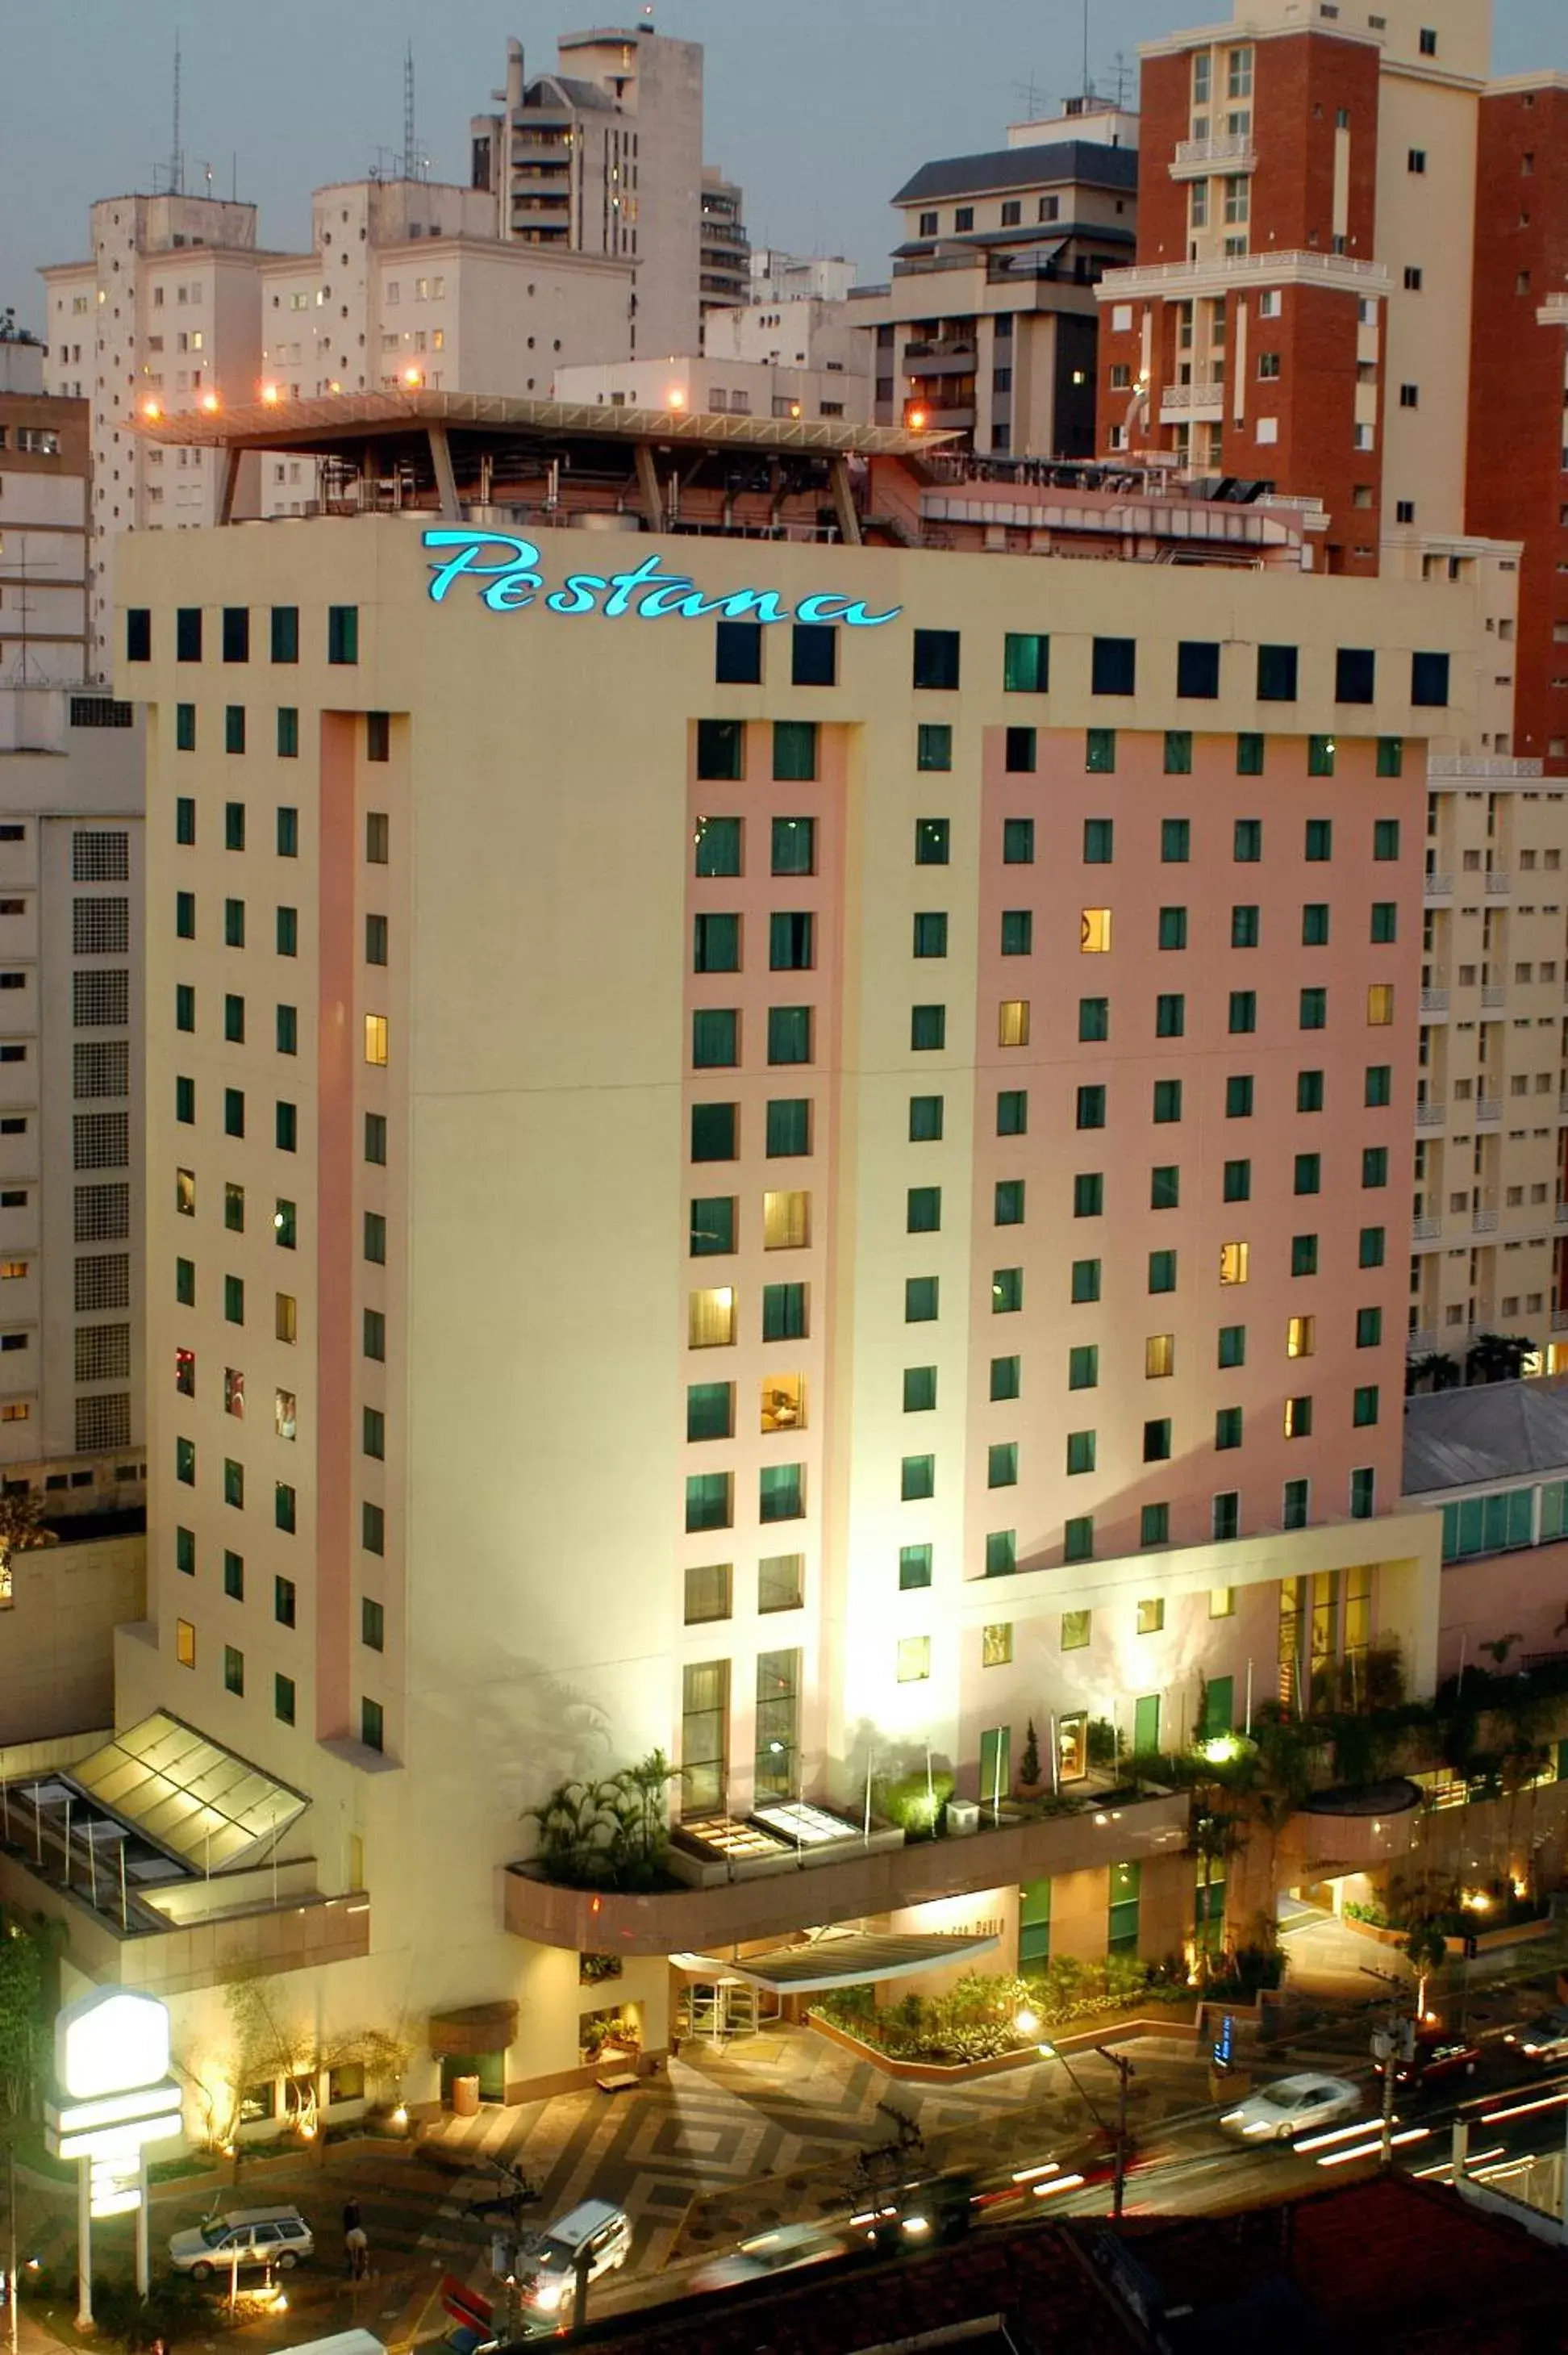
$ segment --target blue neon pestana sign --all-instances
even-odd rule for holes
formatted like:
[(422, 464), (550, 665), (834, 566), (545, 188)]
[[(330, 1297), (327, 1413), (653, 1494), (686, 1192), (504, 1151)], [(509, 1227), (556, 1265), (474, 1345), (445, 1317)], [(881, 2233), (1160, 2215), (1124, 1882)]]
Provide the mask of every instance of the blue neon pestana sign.
[(557, 588), (547, 589), (539, 548), (522, 537), (477, 528), (443, 527), (425, 530), (422, 544), (432, 552), (428, 597), (440, 605), (462, 578), (470, 577), (482, 602), (493, 613), (520, 610), (540, 601), (547, 611), (567, 616), (592, 614), (609, 619), (709, 618), (874, 628), (897, 620), (902, 608), (871, 612), (863, 601), (833, 592), (812, 592), (790, 608), (773, 591), (741, 588), (707, 597), (688, 576), (665, 569), (662, 557), (655, 551), (632, 569), (608, 575), (573, 571)]

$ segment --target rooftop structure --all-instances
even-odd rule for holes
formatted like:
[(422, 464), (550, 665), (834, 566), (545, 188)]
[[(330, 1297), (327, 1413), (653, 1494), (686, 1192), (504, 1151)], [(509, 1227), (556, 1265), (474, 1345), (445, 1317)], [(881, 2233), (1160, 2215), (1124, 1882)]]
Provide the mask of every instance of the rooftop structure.
[(1105, 270), (1131, 259), (1136, 231), (1138, 156), (1132, 146), (1113, 143), (1112, 117), (1073, 117), (1050, 126), (1057, 134), (979, 155), (936, 159), (920, 167), (892, 200), (905, 217), (890, 285), (854, 289), (846, 316), (874, 342), (874, 414), (884, 422), (900, 417), (953, 428), (979, 453), (1074, 458), (1094, 452), (1096, 284)]

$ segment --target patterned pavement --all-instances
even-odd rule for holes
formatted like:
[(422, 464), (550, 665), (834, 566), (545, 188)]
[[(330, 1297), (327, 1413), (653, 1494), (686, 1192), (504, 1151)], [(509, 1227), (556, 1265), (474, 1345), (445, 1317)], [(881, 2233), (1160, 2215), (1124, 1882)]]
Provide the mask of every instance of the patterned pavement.
[[(721, 2248), (774, 2222), (842, 2211), (853, 2197), (853, 2169), (862, 2148), (893, 2137), (885, 2099), (917, 2121), (934, 2163), (996, 2165), (1080, 2141), (1090, 2124), (1060, 2068), (1049, 2063), (956, 2088), (898, 2084), (806, 2029), (778, 2029), (719, 2051), (688, 2043), (681, 2058), (630, 2093), (609, 2097), (595, 2089), (440, 2124), (416, 2146), (387, 2149), (347, 2142), (313, 2155), (250, 2160), (219, 2196), (172, 2183), (154, 2187), (153, 2240), (155, 2266), (170, 2234), (212, 2211), (295, 2202), (319, 2235), (316, 2261), (288, 2277), (286, 2312), (256, 2316), (246, 2339), (275, 2350), (357, 2325), (397, 2347), (440, 2336), (446, 2324), (436, 2294), (448, 2270), (488, 2294), (493, 2289), (488, 2226), (466, 2214), (467, 2202), (503, 2189), (490, 2160), (503, 2158), (539, 2182), (542, 2197), (527, 2220), (539, 2228), (590, 2192), (625, 2206), (636, 2230), (630, 2279)], [(74, 2197), (34, 2180), (23, 2188), (21, 2238), (52, 2275), (53, 2293), (32, 2310), (59, 2338), (71, 2344)], [(1126, 2046), (1138, 2069), (1131, 2115), (1144, 2128), (1204, 2103), (1208, 2090), (1189, 2042), (1150, 2036)], [(360, 2201), (370, 2245), (370, 2278), (352, 2285), (342, 2269), (340, 2214), (350, 2192)], [(130, 2275), (130, 2232), (119, 2221), (99, 2230), (94, 2273)], [(1109, 2109), (1114, 2081), (1107, 2066), (1087, 2054), (1073, 2063), (1093, 2097)], [(620, 2282), (599, 2299), (605, 2309), (621, 2302)]]

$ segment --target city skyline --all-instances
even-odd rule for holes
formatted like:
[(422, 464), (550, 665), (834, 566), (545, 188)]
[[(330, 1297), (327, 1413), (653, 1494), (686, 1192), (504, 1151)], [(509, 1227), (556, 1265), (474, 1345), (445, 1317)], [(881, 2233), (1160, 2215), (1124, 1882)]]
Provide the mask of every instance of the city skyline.
[[(467, 181), (466, 123), (503, 72), (506, 37), (523, 37), (532, 70), (551, 62), (556, 37), (594, 16), (555, 9), (541, 22), (511, 0), (469, 0), (441, 44), (430, 40), (428, 14), (410, 1), (339, 0), (327, 21), (299, 0), (280, 0), (262, 18), (234, 10), (193, 23), (175, 0), (65, 0), (33, 26), (0, 167), (0, 304), (33, 333), (43, 333), (43, 291), (36, 271), (85, 245), (87, 207), (101, 195), (149, 190), (168, 170), (175, 35), (182, 37), (183, 143), (188, 191), (238, 196), (260, 205), (261, 239), (277, 250), (306, 244), (312, 186), (361, 176), (401, 149), (404, 48), (414, 42), (419, 141), (433, 178)], [(1082, 81), (1083, 18), (1074, 0), (991, 0), (982, 43), (965, 27), (975, 69), (958, 81), (948, 69), (942, 40), (951, 21), (931, 0), (857, 0), (851, 22), (826, 0), (795, 0), (789, 40), (769, 65), (768, 108), (754, 105), (754, 47), (717, 0), (681, 0), (656, 12), (660, 31), (706, 44), (706, 156), (740, 180), (753, 243), (850, 255), (870, 280), (880, 277), (897, 230), (890, 197), (923, 159), (1001, 144), (1007, 123), (1054, 108)], [(1134, 91), (1138, 44), (1176, 30), (1185, 14), (1176, 0), (1098, 0), (1090, 27), (1091, 77), (1113, 87), (1118, 54)], [(1494, 24), (1496, 71), (1568, 68), (1568, 24), (1547, 0), (1510, 0)], [(40, 101), (46, 90), (79, 83), (84, 55), (107, 67), (80, 91), (74, 114), (80, 136), (60, 142)], [(273, 108), (287, 120), (284, 136), (264, 135)], [(885, 104), (864, 103), (880, 75)], [(905, 52), (887, 80), (895, 40)]]

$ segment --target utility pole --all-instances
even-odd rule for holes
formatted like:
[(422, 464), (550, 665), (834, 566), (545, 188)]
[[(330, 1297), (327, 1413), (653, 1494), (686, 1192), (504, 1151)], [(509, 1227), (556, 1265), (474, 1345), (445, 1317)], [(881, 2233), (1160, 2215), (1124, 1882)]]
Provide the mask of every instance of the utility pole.
[(1373, 2058), (1380, 2063), (1383, 2075), (1383, 2095), (1380, 2145), (1380, 2166), (1386, 2170), (1392, 2164), (1396, 2076), (1400, 2062), (1413, 2059), (1414, 2048), (1414, 2021), (1400, 2017), (1404, 1983), (1393, 1975), (1361, 1966), (1363, 1974), (1377, 1978), (1391, 1989), (1388, 2025), (1374, 2029), (1370, 2041)]
[(1126, 2181), (1128, 2153), (1128, 2110), (1129, 2081), (1135, 2073), (1134, 2065), (1125, 2056), (1111, 2049), (1100, 2047), (1095, 2049), (1118, 2073), (1118, 2085), (1112, 2216), (1117, 2221), (1124, 2215)]

